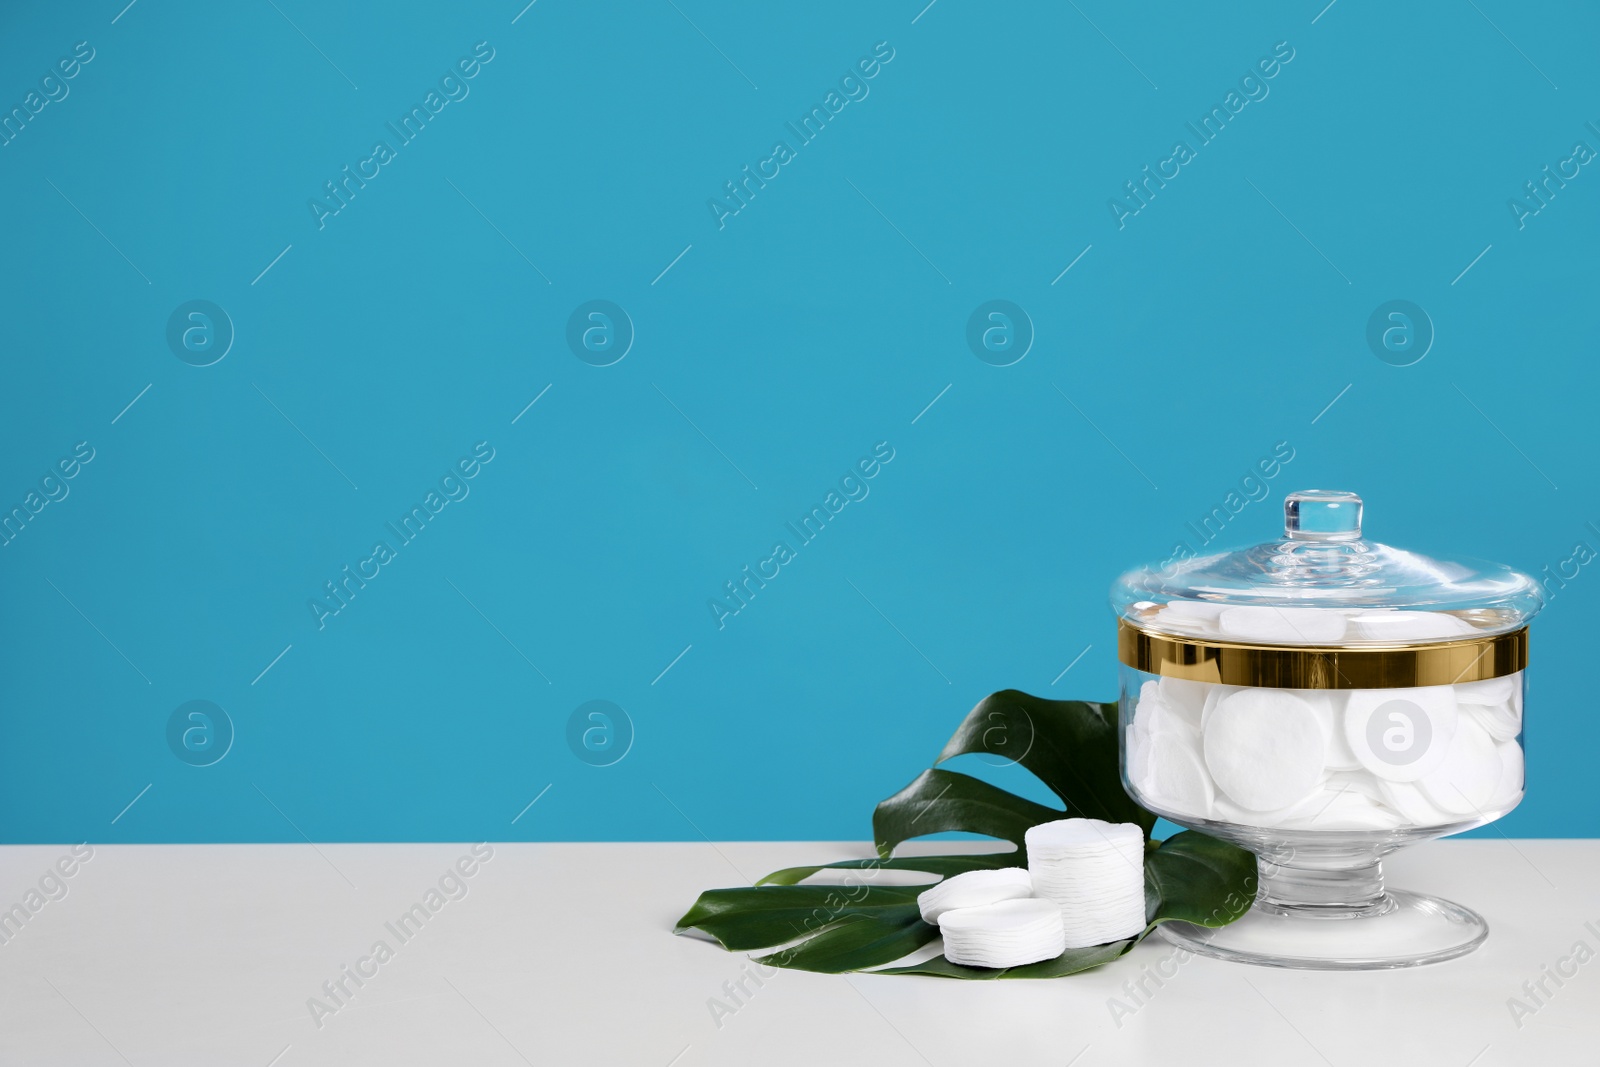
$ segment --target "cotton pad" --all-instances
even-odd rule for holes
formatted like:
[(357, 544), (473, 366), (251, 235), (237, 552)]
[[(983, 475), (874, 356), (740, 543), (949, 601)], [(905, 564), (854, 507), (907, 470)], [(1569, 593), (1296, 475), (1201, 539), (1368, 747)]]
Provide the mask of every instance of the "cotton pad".
[(1015, 899), (987, 905), (946, 911), (942, 916), (940, 924), (945, 956), (950, 962), (967, 966), (1002, 968), (1019, 966), (1059, 957), (1066, 947), (1061, 915), (1051, 901), (1038, 899)]
[(1354, 639), (1392, 643), (1424, 641), (1466, 636), (1478, 632), (1471, 625), (1458, 617), (1441, 613), (1416, 610), (1374, 610), (1355, 615), (1350, 620), (1350, 637)]
[(1082, 850), (1117, 849), (1123, 851), (1142, 850), (1144, 843), (1143, 832), (1136, 823), (1115, 823), (1089, 818), (1068, 818), (1034, 825), (1025, 831), (1025, 844), (1030, 856), (1059, 856), (1076, 854)]
[(1457, 683), (1454, 687), (1459, 703), (1466, 705), (1477, 705), (1492, 706), (1516, 700), (1520, 711), (1521, 677), (1520, 673), (1494, 678), (1462, 683)]
[(1175, 713), (1196, 730), (1200, 728), (1202, 710), (1210, 687), (1207, 683), (1163, 676), (1159, 682), (1158, 695), (1164, 705)]
[(1178, 616), (1191, 618), (1214, 623), (1226, 608), (1224, 605), (1206, 601), (1182, 600), (1171, 600), (1162, 609)]
[(1171, 808), (1174, 813), (1206, 816), (1212, 808), (1215, 794), (1214, 785), (1198, 750), (1198, 734), (1191, 743), (1175, 732), (1156, 736), (1150, 740), (1147, 772), (1152, 788), (1151, 799)]
[[(1283, 809), (1264, 812), (1241, 812), (1243, 819), (1251, 825), (1266, 827), (1284, 827), (1326, 829), (1347, 828), (1372, 828), (1373, 820), (1361, 817), (1364, 813), (1364, 806), (1353, 802), (1359, 800), (1382, 805), (1381, 788), (1364, 772), (1330, 774), (1305, 798)], [(1336, 817), (1348, 809), (1353, 817), (1342, 822)], [(1400, 819), (1388, 813), (1397, 825)]]
[(1497, 741), (1511, 741), (1521, 733), (1521, 718), (1519, 712), (1508, 702), (1490, 707), (1477, 704), (1462, 704), (1461, 709), (1463, 716), (1470, 718)]
[(1347, 791), (1332, 794), (1309, 814), (1285, 824), (1294, 828), (1336, 830), (1382, 830), (1396, 828), (1402, 824), (1402, 817), (1362, 794)]
[[(1200, 733), (1192, 724), (1198, 720), (1198, 700), (1203, 683), (1177, 682), (1196, 688), (1188, 692), (1164, 688), (1169, 679), (1163, 679), (1160, 687), (1151, 681), (1144, 684), (1125, 738), (1128, 782), (1141, 794), (1177, 813), (1206, 816), (1214, 790), (1200, 758)], [(1194, 712), (1187, 714), (1173, 710), (1163, 692), (1188, 701)]]
[(1129, 726), (1123, 741), (1123, 751), (1125, 755), (1125, 772), (1128, 783), (1141, 793), (1149, 793), (1151, 784), (1149, 777), (1149, 740), (1144, 734)]
[(1142, 734), (1147, 735), (1151, 732), (1153, 721), (1166, 710), (1159, 695), (1159, 683), (1154, 680), (1143, 682), (1135, 705), (1132, 726)]
[(1149, 745), (1147, 736), (1132, 724), (1127, 724), (1122, 744), (1127, 778), (1135, 784), (1142, 784), (1148, 768), (1148, 759)]
[(1168, 603), (1154, 616), (1153, 623), (1156, 628), (1182, 634), (1195, 635), (1213, 635), (1216, 631), (1218, 618), (1225, 606), (1206, 602), (1176, 600)]
[(1320, 786), (1300, 800), (1284, 808), (1268, 811), (1252, 811), (1219, 799), (1215, 805), (1219, 807), (1225, 806), (1236, 812), (1237, 820), (1253, 826), (1270, 827), (1285, 827), (1305, 822), (1324, 808), (1337, 793)]
[(1417, 784), (1433, 803), (1442, 810), (1461, 816), (1481, 815), (1495, 795), (1502, 772), (1501, 759), (1489, 734), (1470, 717), (1463, 717), (1451, 740), (1444, 758), (1437, 767), (1417, 780)]
[(988, 905), (1007, 900), (1026, 898), (1032, 896), (1032, 883), (1028, 871), (1023, 868), (1004, 868), (992, 870), (974, 870), (949, 877), (919, 895), (917, 899), (919, 910), (924, 921), (931, 924), (937, 924), (942, 914), (950, 910)]
[(1415, 783), (1380, 780), (1381, 787), (1385, 795), (1387, 806), (1401, 815), (1408, 823), (1420, 826), (1438, 826), (1460, 821), (1457, 817), (1442, 810), (1432, 803)]
[(1160, 631), (1190, 636), (1204, 636), (1214, 632), (1213, 620), (1192, 615), (1177, 613), (1168, 608), (1164, 608), (1156, 613), (1151, 620), (1152, 627)]
[(1244, 689), (1217, 703), (1204, 729), (1204, 760), (1217, 787), (1232, 800), (1251, 811), (1270, 811), (1291, 805), (1307, 796), (1322, 778), (1327, 747), (1320, 716), (1308, 702), (1286, 690)]
[(1380, 781), (1363, 770), (1331, 772), (1324, 781), (1322, 787), (1322, 792), (1329, 794), (1345, 793), (1363, 796), (1379, 803), (1386, 803), (1386, 797)]
[(1219, 702), (1233, 693), (1241, 691), (1242, 687), (1217, 684), (1209, 686), (1209, 691), (1202, 707), (1201, 724), (1202, 733), (1211, 714)]
[(1325, 741), (1331, 743), (1336, 724), (1340, 718), (1344, 702), (1344, 694), (1339, 691), (1310, 689), (1301, 689), (1289, 691), (1313, 708), (1316, 713), (1324, 734)]
[(1141, 699), (1135, 711), (1134, 725), (1144, 736), (1152, 738), (1161, 734), (1176, 733), (1198, 746), (1199, 734), (1196, 723), (1192, 724), (1187, 717), (1174, 710), (1157, 695)]
[(1501, 741), (1496, 746), (1496, 752), (1501, 764), (1501, 776), (1487, 809), (1487, 814), (1494, 815), (1510, 810), (1521, 797), (1524, 785), (1524, 753), (1520, 745), (1513, 741)]
[(1253, 606), (1228, 607), (1218, 618), (1218, 626), (1223, 636), (1236, 640), (1278, 645), (1336, 645), (1345, 638), (1348, 620), (1344, 614), (1333, 609)]
[(1415, 781), (1440, 766), (1456, 731), (1460, 712), (1451, 686), (1426, 687), (1352, 691), (1344, 715), (1345, 736), (1360, 765), (1380, 778), (1392, 781)]
[[(1522, 783), (1521, 675), (1454, 685), (1377, 690), (1281, 689), (1231, 686), (1165, 677), (1143, 681), (1123, 732), (1127, 785), (1150, 808), (1177, 818), (1203, 819), (1256, 827), (1313, 830), (1382, 830), (1410, 826), (1447, 826), (1490, 811), (1502, 813), (1520, 800)], [(1472, 729), (1476, 735), (1455, 743), (1460, 729)]]
[(1145, 701), (1136, 710), (1134, 720), (1130, 727), (1130, 743), (1140, 747), (1147, 755), (1154, 740), (1159, 737), (1172, 737), (1184, 746), (1198, 751), (1200, 733), (1179, 715), (1166, 707), (1162, 701)]
[(1262, 825), (1259, 817), (1261, 813), (1251, 812), (1234, 803), (1219, 793), (1215, 796), (1212, 807), (1212, 818), (1218, 821), (1246, 826), (1255, 826)]
[(1033, 826), (1026, 832), (1025, 840), (1035, 895), (1053, 903), (1060, 913), (1067, 948), (1098, 945), (1136, 935), (1145, 928), (1144, 871), (1144, 833), (1135, 823), (1114, 824), (1092, 819), (1067, 819)]
[(1361, 766), (1345, 734), (1344, 721), (1345, 710), (1348, 703), (1348, 693), (1341, 691), (1321, 691), (1321, 699), (1315, 703), (1327, 732), (1328, 747), (1326, 757), (1326, 769), (1332, 772), (1355, 771)]

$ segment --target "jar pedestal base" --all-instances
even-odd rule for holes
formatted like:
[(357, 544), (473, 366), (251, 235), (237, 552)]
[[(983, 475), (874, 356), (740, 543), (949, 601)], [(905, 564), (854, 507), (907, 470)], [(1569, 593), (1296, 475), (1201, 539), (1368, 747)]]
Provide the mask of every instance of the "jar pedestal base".
[(1373, 905), (1330, 915), (1326, 910), (1278, 905), (1260, 899), (1244, 917), (1229, 925), (1214, 929), (1183, 922), (1167, 922), (1156, 928), (1162, 938), (1204, 956), (1265, 966), (1327, 970), (1389, 969), (1424, 965), (1456, 958), (1474, 950), (1487, 938), (1488, 925), (1480, 915), (1451, 901), (1400, 890), (1385, 890)]

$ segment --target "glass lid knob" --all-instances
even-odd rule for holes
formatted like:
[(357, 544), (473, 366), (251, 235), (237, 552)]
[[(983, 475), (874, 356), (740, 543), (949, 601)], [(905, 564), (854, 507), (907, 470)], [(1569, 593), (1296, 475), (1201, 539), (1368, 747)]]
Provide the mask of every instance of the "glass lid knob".
[(1362, 500), (1356, 493), (1333, 490), (1307, 490), (1289, 494), (1285, 499), (1285, 533), (1288, 539), (1306, 541), (1346, 541), (1357, 540), (1361, 538)]

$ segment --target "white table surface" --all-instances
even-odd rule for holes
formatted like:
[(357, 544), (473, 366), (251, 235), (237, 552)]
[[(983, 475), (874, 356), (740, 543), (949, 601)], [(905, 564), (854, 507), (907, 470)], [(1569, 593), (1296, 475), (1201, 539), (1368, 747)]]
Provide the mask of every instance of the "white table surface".
[[(703, 1064), (1127, 1064), (1422, 1065), (1583, 1064), (1600, 1062), (1600, 958), (1587, 961), (1518, 1025), (1507, 1002), (1583, 943), (1600, 952), (1600, 841), (1472, 840), (1424, 844), (1389, 861), (1390, 884), (1448, 896), (1481, 911), (1492, 925), (1488, 944), (1464, 959), (1413, 970), (1346, 974), (1281, 971), (1192, 958), (1136, 1014), (1114, 1021), (1109, 999), (1172, 949), (1154, 938), (1106, 969), (1056, 980), (992, 982), (779, 972), (718, 1025), (709, 1005), (740, 972), (744, 957), (669, 931), (702, 889), (740, 884), (779, 867), (865, 854), (859, 843), (503, 844), (404, 945), (384, 926), (422, 898), (469, 845), (101, 846), (0, 949), (0, 1064), (144, 1065), (607, 1064), (686, 1067)], [(69, 849), (61, 845), (0, 848), (0, 909), (20, 901)], [(383, 939), (396, 950), (341, 1008), (316, 1025), (306, 1001)]]

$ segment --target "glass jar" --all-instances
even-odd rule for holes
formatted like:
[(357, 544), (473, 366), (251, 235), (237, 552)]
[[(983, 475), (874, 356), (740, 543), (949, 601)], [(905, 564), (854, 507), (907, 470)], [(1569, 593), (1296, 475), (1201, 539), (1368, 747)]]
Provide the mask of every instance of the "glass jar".
[(1403, 845), (1466, 830), (1500, 818), (1520, 803), (1524, 785), (1523, 708), (1529, 620), (1543, 605), (1536, 580), (1503, 566), (1476, 562), (1443, 562), (1362, 539), (1362, 501), (1354, 493), (1313, 490), (1286, 497), (1284, 538), (1235, 552), (1173, 560), (1124, 574), (1112, 591), (1119, 628), (1121, 775), (1131, 797), (1172, 822), (1239, 844), (1258, 856), (1259, 885), (1254, 908), (1235, 924), (1215, 930), (1181, 922), (1162, 925), (1162, 935), (1201, 954), (1267, 965), (1328, 969), (1399, 968), (1452, 958), (1477, 948), (1488, 929), (1477, 913), (1449, 901), (1385, 887), (1380, 858)]

